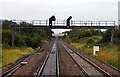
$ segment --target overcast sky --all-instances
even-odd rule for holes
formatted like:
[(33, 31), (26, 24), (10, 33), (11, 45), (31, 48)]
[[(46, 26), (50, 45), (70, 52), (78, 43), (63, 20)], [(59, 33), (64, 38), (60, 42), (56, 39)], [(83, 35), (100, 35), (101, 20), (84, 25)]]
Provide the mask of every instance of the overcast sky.
[[(71, 15), (73, 18), (73, 20), (112, 20), (116, 21), (116, 25), (117, 24), (118, 18), (118, 1), (120, 0), (0, 0), (0, 19), (18, 19), (31, 20), (35, 20), (33, 19), (39, 20), (43, 19), (44, 20), (49, 18), (50, 16), (55, 15), (57, 20), (63, 20), (67, 18)], [(55, 32), (59, 32), (62, 30), (57, 31)]]

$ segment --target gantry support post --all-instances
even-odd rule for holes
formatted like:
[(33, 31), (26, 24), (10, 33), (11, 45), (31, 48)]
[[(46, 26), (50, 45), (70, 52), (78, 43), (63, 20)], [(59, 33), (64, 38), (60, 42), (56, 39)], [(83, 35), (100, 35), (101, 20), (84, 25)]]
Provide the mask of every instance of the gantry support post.
[(12, 22), (11, 25), (12, 33), (12, 37), (11, 35), (12, 39), (12, 46), (15, 46), (14, 42), (15, 40), (15, 30), (14, 26), (16, 26), (16, 23)]
[(114, 44), (114, 29), (112, 29), (111, 32), (111, 46), (115, 45)]
[(14, 46), (15, 36), (15, 31), (13, 27), (12, 29), (12, 46)]

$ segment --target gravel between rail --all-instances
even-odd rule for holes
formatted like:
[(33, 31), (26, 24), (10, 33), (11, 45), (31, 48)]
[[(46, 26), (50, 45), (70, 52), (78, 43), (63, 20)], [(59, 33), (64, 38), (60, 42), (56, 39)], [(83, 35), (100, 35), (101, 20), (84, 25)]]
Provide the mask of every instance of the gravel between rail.
[(19, 68), (20, 69), (16, 71), (13, 75), (15, 77), (21, 76), (22, 77), (27, 77), (25, 76), (30, 77), (31, 77), (35, 76), (37, 71), (38, 67), (40, 67), (41, 63), (44, 59), (46, 55), (46, 53), (49, 49), (52, 43), (53, 42), (49, 43), (46, 45), (44, 45), (44, 48), (45, 50), (41, 52), (38, 52), (32, 56), (32, 58), (27, 61), (29, 63)]
[[(91, 56), (83, 53), (79, 50), (74, 48), (73, 47), (62, 40), (61, 41), (65, 43), (63, 44), (65, 44), (70, 48), (79, 54), (83, 55), (85, 57), (100, 67), (109, 73), (114, 77), (120, 77), (120, 70), (119, 72), (117, 68), (114, 69), (114, 67), (112, 67), (103, 62), (98, 59), (94, 58), (96, 57), (91, 57)], [(117, 69), (117, 70), (116, 71), (116, 69)]]
[(59, 54), (60, 66), (60, 71), (61, 77), (66, 77), (79, 76), (83, 76), (83, 73), (82, 73), (74, 62), (70, 57), (66, 51), (60, 43), (58, 43)]

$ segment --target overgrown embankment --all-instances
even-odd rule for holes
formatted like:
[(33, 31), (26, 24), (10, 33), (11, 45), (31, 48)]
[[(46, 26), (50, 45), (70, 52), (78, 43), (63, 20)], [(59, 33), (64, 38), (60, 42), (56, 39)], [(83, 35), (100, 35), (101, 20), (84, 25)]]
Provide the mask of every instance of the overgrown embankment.
[(6, 66), (2, 69), (5, 69), (11, 65), (12, 64), (13, 64), (19, 59), (29, 54), (34, 53), (35, 50), (33, 48), (29, 47), (23, 47), (19, 48), (18, 47), (14, 48), (4, 48), (2, 51), (2, 66)]
[[(69, 33), (68, 31), (66, 37), (65, 35), (63, 39), (70, 44), (75, 48), (77, 48), (82, 52), (87, 54), (91, 56), (95, 56), (93, 54), (93, 46), (99, 46), (100, 48), (100, 50), (95, 57), (99, 59), (104, 62), (114, 66), (118, 68), (120, 68), (119, 65), (120, 67), (119, 56), (118, 56), (120, 49), (119, 51), (120, 45), (119, 47), (120, 39), (120, 30), (116, 30), (115, 33), (115, 45), (113, 46), (110, 45), (111, 34), (111, 30), (108, 30), (104, 32), (102, 32), (99, 30), (85, 30), (75, 29), (71, 30)], [(65, 31), (64, 33), (66, 33)]]
[[(12, 31), (10, 26), (12, 22), (13, 23), (12, 21), (4, 20), (2, 24), (2, 34), (1, 32), (2, 36), (2, 66), (7, 65), (12, 63), (12, 65), (15, 61), (28, 54), (34, 53), (37, 47), (38, 48), (40, 45), (41, 47), (43, 43), (47, 43), (50, 39), (51, 40), (52, 35), (53, 31), (52, 33), (51, 29), (37, 28), (38, 29), (33, 28), (29, 29), (15, 29), (15, 39), (14, 43), (15, 45), (16, 46), (12, 47)], [(19, 26), (21, 25), (24, 26), (33, 26), (30, 24), (25, 22), (21, 22)]]

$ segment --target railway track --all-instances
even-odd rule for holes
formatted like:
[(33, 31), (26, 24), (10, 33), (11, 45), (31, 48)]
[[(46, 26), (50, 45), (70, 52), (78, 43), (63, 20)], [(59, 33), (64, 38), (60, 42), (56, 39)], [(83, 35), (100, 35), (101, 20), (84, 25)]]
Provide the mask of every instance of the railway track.
[(58, 53), (57, 42), (55, 41), (52, 47), (49, 52), (48, 52), (46, 57), (43, 63), (42, 64), (42, 65), (39, 69), (36, 75), (36, 77), (48, 76), (59, 77), (59, 70), (60, 72), (59, 66)]
[(28, 56), (16, 65), (3, 73), (2, 73), (1, 77), (11, 77), (14, 72), (16, 71), (22, 66), (26, 64), (28, 59), (29, 59), (34, 55), (32, 54)]
[[(54, 45), (50, 44), (52, 45), (48, 48), (50, 50), (47, 50), (46, 54), (47, 55), (43, 57), (45, 58), (41, 61), (40, 65), (38, 65), (37, 70), (37, 72), (35, 71), (34, 77), (41, 77), (48, 76), (57, 77), (61, 76), (60, 73), (59, 56), (58, 52), (59, 54), (58, 49), (59, 49), (58, 47), (58, 43), (62, 45), (60, 45), (68, 55), (69, 58), (71, 58), (71, 61), (76, 65), (74, 66), (78, 68), (78, 71), (82, 71), (81, 74), (82, 72), (82, 76), (80, 73), (76, 75), (80, 76), (78, 75), (85, 77), (95, 77), (93, 76), (97, 77), (95, 76), (100, 77), (113, 77), (110, 74), (101, 68), (85, 57), (80, 54), (79, 54), (67, 46), (61, 41), (54, 40), (56, 41), (52, 44)], [(24, 65), (25, 64), (20, 64), (23, 62), (27, 62), (27, 60), (31, 58), (33, 54), (30, 55), (23, 60), (18, 64), (12, 68), (8, 70), (2, 74), (2, 77), (10, 77), (18, 70), (19, 70), (20, 67)], [(75, 70), (72, 71), (76, 72)]]
[(112, 77), (109, 73), (105, 71), (95, 64), (88, 59), (81, 55), (77, 53), (69, 48), (63, 43), (60, 41), (60, 42), (65, 49), (66, 51), (76, 64), (78, 67), (83, 73), (86, 77), (91, 77), (95, 76), (102, 77)]

